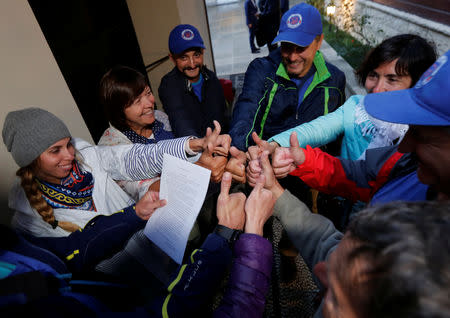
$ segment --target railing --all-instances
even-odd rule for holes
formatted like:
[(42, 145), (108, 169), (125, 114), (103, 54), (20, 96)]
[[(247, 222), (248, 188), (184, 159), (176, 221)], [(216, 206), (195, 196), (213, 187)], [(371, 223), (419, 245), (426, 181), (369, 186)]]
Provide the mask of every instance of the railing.
[(164, 62), (169, 59), (169, 57), (168, 55), (161, 58), (145, 66), (147, 72), (149, 72)]

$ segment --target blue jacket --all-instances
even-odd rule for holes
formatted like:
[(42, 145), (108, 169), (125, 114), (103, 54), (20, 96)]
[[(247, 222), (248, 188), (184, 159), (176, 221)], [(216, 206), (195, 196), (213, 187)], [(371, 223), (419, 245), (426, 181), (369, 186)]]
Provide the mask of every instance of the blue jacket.
[(223, 90), (220, 81), (213, 72), (204, 67), (202, 69), (203, 80), (202, 93), (202, 101), (200, 101), (194, 92), (192, 86), (185, 76), (175, 66), (174, 69), (164, 76), (158, 89), (159, 97), (163, 105), (164, 110), (169, 117), (170, 124), (175, 137), (190, 136), (204, 137), (207, 127), (214, 128), (213, 120), (217, 120), (221, 125), (223, 134), (228, 132), (229, 120), (227, 113), (227, 108)]
[(332, 64), (326, 63), (321, 53), (317, 51), (314, 61), (315, 72), (311, 83), (305, 91), (302, 103), (298, 106), (299, 96), (299, 91), (295, 83), (291, 81), (281, 61), (280, 48), (272, 52), (266, 57), (253, 60), (246, 71), (243, 89), (233, 111), (230, 133), (233, 145), (242, 150), (246, 149), (253, 144), (251, 133), (255, 131), (265, 140), (279, 133), (334, 111), (345, 102), (345, 75)]
[[(166, 288), (148, 286), (159, 291), (159, 295), (147, 303), (138, 303), (137, 291), (127, 286), (108, 281), (88, 280), (72, 280), (72, 274), (58, 256), (54, 255), (51, 251), (34, 246), (10, 229), (0, 225), (0, 236), (3, 240), (0, 246), (0, 314), (5, 317), (11, 317), (21, 314), (30, 314), (37, 312), (46, 317), (109, 317), (113, 316), (124, 317), (182, 317), (203, 316), (208, 310), (208, 304), (232, 259), (232, 252), (227, 241), (216, 234), (209, 235), (200, 249), (193, 252), (189, 263), (181, 266), (171, 282)], [(241, 313), (246, 317), (261, 317), (272, 266), (272, 251), (270, 243), (262, 237), (244, 233), (235, 245), (235, 263), (232, 268), (229, 287), (222, 304), (215, 317), (234, 317), (234, 313)], [(248, 293), (247, 286), (251, 286), (254, 292)], [(54, 241), (68, 238), (49, 238)]]

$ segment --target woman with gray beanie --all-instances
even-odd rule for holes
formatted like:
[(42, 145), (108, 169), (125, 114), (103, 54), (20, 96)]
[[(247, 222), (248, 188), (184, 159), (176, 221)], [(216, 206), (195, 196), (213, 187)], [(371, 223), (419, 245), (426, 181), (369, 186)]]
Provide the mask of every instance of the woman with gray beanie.
[[(190, 161), (196, 161), (200, 156), (200, 152), (210, 144), (218, 145), (220, 126), (206, 137), (195, 139), (188, 137), (162, 141), (150, 145), (135, 144), (106, 147), (93, 146), (80, 139), (72, 138), (66, 126), (59, 118), (45, 110), (38, 108), (27, 108), (8, 113), (5, 120), (2, 133), (4, 143), (20, 168), (17, 173), (21, 180), (13, 185), (9, 195), (9, 207), (15, 211), (11, 225), (22, 232), (40, 237), (51, 237), (66, 236), (77, 229), (82, 228), (92, 219), (99, 215), (110, 215), (136, 203), (112, 180), (139, 180), (149, 178), (160, 174), (165, 153)], [(213, 159), (210, 151), (204, 151), (199, 161), (208, 168)], [(186, 151), (195, 155), (189, 156)]]

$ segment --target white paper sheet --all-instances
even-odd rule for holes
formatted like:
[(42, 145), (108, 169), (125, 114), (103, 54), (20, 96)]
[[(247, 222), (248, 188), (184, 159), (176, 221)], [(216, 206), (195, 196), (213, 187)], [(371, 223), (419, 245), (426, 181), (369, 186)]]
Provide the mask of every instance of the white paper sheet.
[(163, 164), (160, 186), (160, 199), (167, 199), (167, 205), (157, 210), (149, 219), (144, 230), (147, 237), (152, 241), (174, 260), (181, 265), (190, 232), (203, 204), (207, 191), (209, 183), (211, 171), (199, 166), (167, 154), (165, 154)]

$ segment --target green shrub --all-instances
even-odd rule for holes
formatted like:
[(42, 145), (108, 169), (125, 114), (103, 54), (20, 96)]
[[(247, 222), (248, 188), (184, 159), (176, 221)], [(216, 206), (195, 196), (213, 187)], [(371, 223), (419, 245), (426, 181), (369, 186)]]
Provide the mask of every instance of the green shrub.
[(341, 56), (355, 69), (360, 65), (364, 58), (366, 54), (371, 48), (370, 46), (362, 43), (356, 39), (346, 32), (339, 29), (335, 26), (330, 24), (327, 20), (323, 19), (323, 30), (325, 41)]

